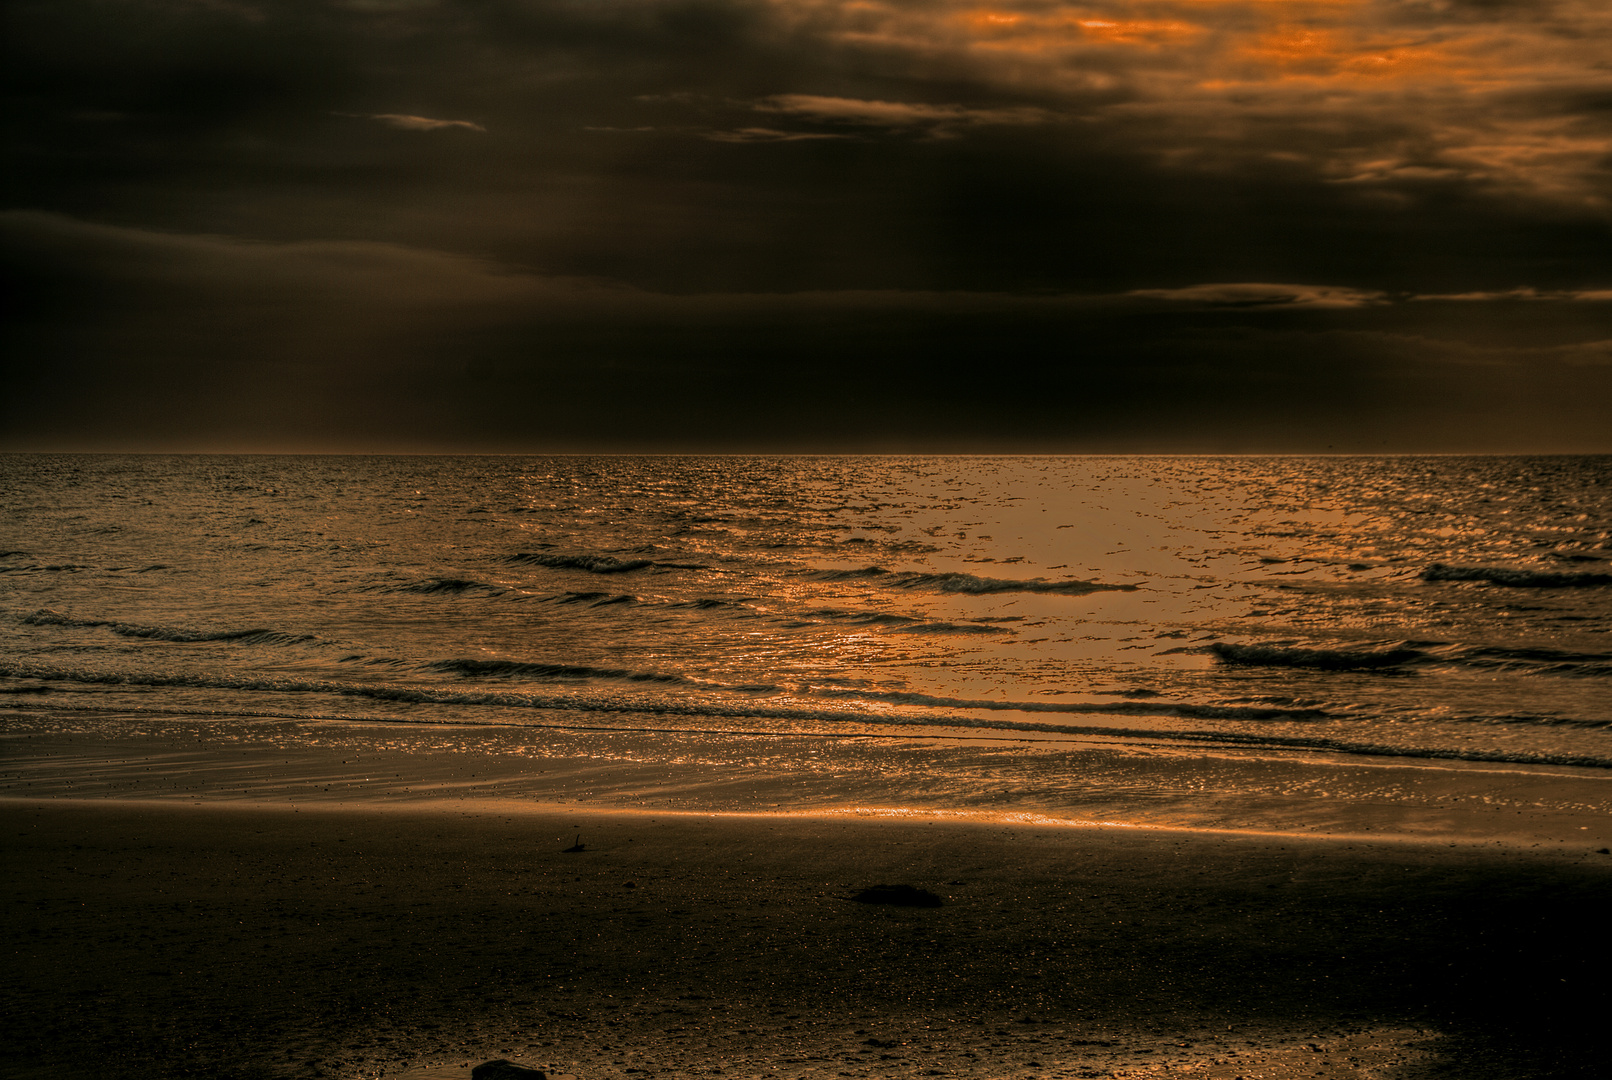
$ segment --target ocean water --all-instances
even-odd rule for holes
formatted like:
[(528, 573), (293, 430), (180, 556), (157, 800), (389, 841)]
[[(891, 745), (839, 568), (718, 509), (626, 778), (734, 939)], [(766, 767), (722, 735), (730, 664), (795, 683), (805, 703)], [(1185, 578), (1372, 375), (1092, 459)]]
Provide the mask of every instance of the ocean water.
[[(658, 735), (751, 732), (820, 737), (1100, 741), (1139, 754), (1224, 763), (1288, 757), (1450, 769), (1551, 769), (1600, 778), (1612, 759), (1612, 457), (365, 457), (0, 455), (0, 710), (23, 712), (329, 720), (418, 732), (423, 746), (448, 724), (487, 729), (572, 727), (636, 733), (632, 754), (654, 756)], [(943, 804), (1017, 776), (1030, 803), (1040, 787), (1102, 786), (1102, 776), (1059, 776), (1056, 761), (932, 755), (923, 766), (925, 798)]]

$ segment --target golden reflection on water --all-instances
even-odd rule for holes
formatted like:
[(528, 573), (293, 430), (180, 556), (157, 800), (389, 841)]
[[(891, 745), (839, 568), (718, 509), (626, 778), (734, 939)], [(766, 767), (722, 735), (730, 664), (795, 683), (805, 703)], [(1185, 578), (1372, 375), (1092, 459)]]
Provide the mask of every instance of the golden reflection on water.
[[(38, 611), (5, 628), (10, 653), (34, 664), (75, 664), (81, 701), (164, 700), (174, 708), (536, 724), (572, 708), (606, 725), (627, 712), (664, 715), (666, 727), (763, 723), (816, 730), (850, 723), (1057, 726), (1069, 732), (1175, 731), (1472, 753), (1597, 756), (1607, 715), (1593, 675), (1604, 664), (1604, 588), (1500, 588), (1487, 579), (1425, 578), (1438, 565), (1538, 574), (1597, 565), (1612, 530), (1601, 472), (1589, 461), (1542, 459), (1150, 458), (911, 458), (555, 459), (380, 463), (362, 485), (344, 464), (260, 462), (269, 489), (298, 492), (266, 512), (258, 487), (222, 494), (211, 487), (126, 511), (107, 542), (161, 555), (164, 534), (184, 575), (142, 577), (139, 591), (88, 574), (31, 580)], [(272, 514), (245, 549), (217, 526), (248, 511)], [(128, 555), (112, 548), (97, 560), (119, 567)], [(78, 520), (59, 523), (70, 538), (83, 534)]]

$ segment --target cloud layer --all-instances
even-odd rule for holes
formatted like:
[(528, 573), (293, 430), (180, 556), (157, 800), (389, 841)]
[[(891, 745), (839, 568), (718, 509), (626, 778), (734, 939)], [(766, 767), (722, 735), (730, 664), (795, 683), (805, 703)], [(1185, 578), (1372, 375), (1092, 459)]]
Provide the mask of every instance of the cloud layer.
[(20, 309), (8, 332), (6, 439), (13, 445), (425, 443), (469, 447), (646, 445), (1091, 449), (1610, 448), (1605, 342), (1612, 339), (1611, 8), (1588, 0), (1012, 0), (490, 0), (473, 6), (420, 0), (17, 1), (11, 8), (4, 243)]
[(338, 113), (336, 115), (373, 120), (400, 130), (425, 132), (459, 129), (486, 134), (486, 129), (478, 123), (462, 120), (446, 120), (417, 116), (391, 113), (362, 115), (358, 114)]

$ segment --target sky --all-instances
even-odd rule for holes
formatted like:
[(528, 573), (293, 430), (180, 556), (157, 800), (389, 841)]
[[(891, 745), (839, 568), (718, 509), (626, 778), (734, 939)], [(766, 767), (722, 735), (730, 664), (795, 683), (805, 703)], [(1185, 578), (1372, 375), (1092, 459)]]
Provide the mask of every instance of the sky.
[(0, 450), (332, 452), (1612, 452), (1612, 5), (1602, 0), (266, 0), (12, 0), (6, 5), (1, 250), (7, 282)]

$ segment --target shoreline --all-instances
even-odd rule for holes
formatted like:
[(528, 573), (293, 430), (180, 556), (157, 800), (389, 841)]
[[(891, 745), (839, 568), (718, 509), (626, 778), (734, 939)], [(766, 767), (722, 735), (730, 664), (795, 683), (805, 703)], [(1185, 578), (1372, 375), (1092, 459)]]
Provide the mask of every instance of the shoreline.
[(40, 810), (51, 808), (129, 811), (150, 807), (211, 813), (311, 813), (341, 815), (429, 815), (494, 816), (506, 819), (570, 816), (629, 821), (661, 819), (739, 823), (798, 822), (827, 825), (839, 822), (933, 825), (961, 830), (986, 829), (1119, 832), (1170, 837), (1237, 840), (1303, 845), (1364, 845), (1406, 849), (1455, 849), (1498, 856), (1510, 854), (1539, 860), (1588, 863), (1603, 852), (1582, 847), (1524, 848), (1493, 838), (1338, 832), (1292, 832), (1067, 819), (1027, 811), (994, 813), (890, 806), (857, 806), (798, 809), (690, 809), (652, 808), (600, 802), (534, 802), (522, 799), (493, 797), (423, 797), (401, 802), (381, 799), (256, 801), (248, 798), (222, 800), (198, 796), (141, 797), (135, 796), (32, 796), (0, 793), (0, 809), (25, 807)]
[[(1325, 756), (1220, 755), (1119, 744), (1058, 747), (1010, 743), (957, 745), (928, 739), (796, 738), (769, 734), (645, 733), (561, 728), (406, 726), (281, 719), (0, 710), (0, 798), (118, 798), (275, 804), (288, 802), (414, 805), (438, 800), (698, 812), (899, 813), (992, 820), (1035, 819), (1260, 835), (1422, 840), (1592, 852), (1612, 845), (1612, 773), (1571, 767), (1348, 760)], [(952, 778), (936, 788), (933, 775)]]
[[(1595, 801), (1607, 785), (1569, 770), (1485, 772), (1481, 791), (1461, 792), (1473, 768), (1365, 769), (1286, 762), (1219, 763), (1104, 748), (1054, 755), (987, 747), (1019, 788), (975, 791), (968, 806), (923, 803), (923, 769), (940, 751), (920, 739), (878, 747), (779, 739), (685, 741), (676, 762), (647, 754), (653, 743), (593, 733), (443, 730), (435, 743), (377, 727), (262, 719), (49, 716), (1, 712), (0, 835), (9, 872), (0, 886), (0, 938), (18, 973), (0, 986), (0, 1080), (43, 1080), (75, 1069), (139, 1080), (464, 1080), (477, 1062), (504, 1057), (586, 1080), (640, 1080), (647, 1076), (1006, 1080), (1187, 1076), (1200, 1080), (1582, 1080), (1603, 1075), (1599, 1033), (1566, 1018), (1607, 1009), (1605, 899), (1612, 894), (1612, 822)], [(1108, 769), (1131, 787), (1047, 806), (1034, 802), (1036, 776), (1073, 765)], [(905, 883), (942, 897), (933, 910), (853, 903), (858, 890)], [(1353, 798), (1233, 792), (1236, 783), (1312, 776)], [(1372, 802), (1388, 778), (1420, 803)]]

